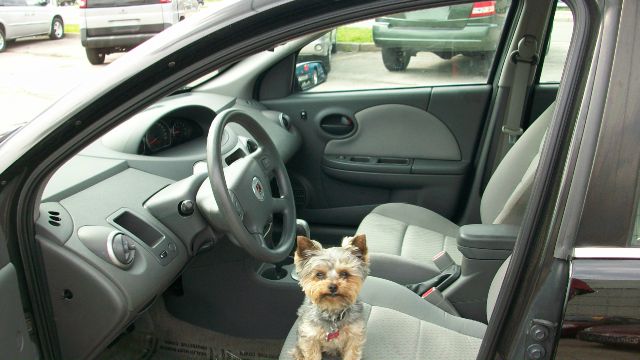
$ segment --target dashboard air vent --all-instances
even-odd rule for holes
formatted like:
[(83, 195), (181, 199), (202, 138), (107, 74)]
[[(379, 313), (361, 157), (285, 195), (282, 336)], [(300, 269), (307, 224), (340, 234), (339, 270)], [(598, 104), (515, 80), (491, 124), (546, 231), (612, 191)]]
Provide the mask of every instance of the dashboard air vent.
[(48, 223), (53, 226), (58, 227), (61, 225), (62, 218), (60, 217), (60, 213), (57, 211), (48, 211), (49, 218)]
[(291, 126), (291, 123), (290, 118), (287, 114), (281, 113), (280, 112), (279, 119), (281, 126), (287, 130), (290, 130)]
[(254, 141), (249, 139), (246, 144), (247, 148), (250, 154), (251, 153), (255, 152), (258, 148), (258, 144)]

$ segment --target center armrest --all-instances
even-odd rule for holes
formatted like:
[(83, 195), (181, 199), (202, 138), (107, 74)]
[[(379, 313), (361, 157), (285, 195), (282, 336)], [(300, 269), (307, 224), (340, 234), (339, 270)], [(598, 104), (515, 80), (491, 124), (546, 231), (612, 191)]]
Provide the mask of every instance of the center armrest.
[(515, 244), (519, 231), (519, 226), (499, 224), (473, 224), (463, 226), (459, 229), (459, 233), (457, 241), (458, 248), (464, 256), (470, 259), (506, 259), (510, 254)]

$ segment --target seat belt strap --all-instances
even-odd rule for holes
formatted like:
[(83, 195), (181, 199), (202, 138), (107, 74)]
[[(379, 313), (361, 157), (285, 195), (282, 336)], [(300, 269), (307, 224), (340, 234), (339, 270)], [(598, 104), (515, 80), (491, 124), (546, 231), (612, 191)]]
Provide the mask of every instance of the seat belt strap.
[[(510, 61), (515, 64), (515, 73), (511, 88), (511, 92), (509, 102), (501, 131), (505, 135), (501, 141), (500, 154), (500, 161), (523, 132), (521, 124), (527, 93), (531, 71), (537, 65), (538, 59), (537, 53), (538, 43), (536, 38), (531, 35), (526, 35), (519, 40), (518, 47), (510, 56)], [(503, 140), (506, 136), (506, 141)]]

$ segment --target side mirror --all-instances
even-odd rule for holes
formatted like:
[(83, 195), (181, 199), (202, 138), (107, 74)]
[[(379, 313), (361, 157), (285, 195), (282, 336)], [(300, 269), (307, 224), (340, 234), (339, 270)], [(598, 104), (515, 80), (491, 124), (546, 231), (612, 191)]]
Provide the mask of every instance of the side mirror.
[(315, 87), (327, 80), (327, 73), (323, 64), (321, 61), (307, 61), (303, 62), (297, 63), (295, 68), (296, 78), (301, 89), (305, 91)]

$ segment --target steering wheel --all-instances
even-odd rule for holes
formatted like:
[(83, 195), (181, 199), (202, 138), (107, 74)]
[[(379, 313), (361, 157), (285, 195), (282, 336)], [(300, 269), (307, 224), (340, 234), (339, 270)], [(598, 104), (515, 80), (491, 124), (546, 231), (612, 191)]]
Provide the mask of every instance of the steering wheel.
[[(281, 261), (288, 256), (294, 244), (296, 232), (296, 218), (292, 187), (284, 164), (271, 138), (258, 122), (245, 111), (237, 109), (228, 109), (218, 114), (212, 122), (207, 139), (207, 163), (209, 182), (218, 208), (224, 219), (226, 230), (235, 242), (255, 258), (262, 261), (272, 263)], [(222, 166), (222, 146), (225, 127), (231, 123), (238, 124), (248, 131), (259, 146), (256, 150), (237, 160), (227, 167)], [(282, 233), (280, 239), (275, 246), (269, 233), (272, 227), (274, 214), (282, 214), (283, 220)], [(270, 182), (275, 177), (280, 197), (272, 197)]]

